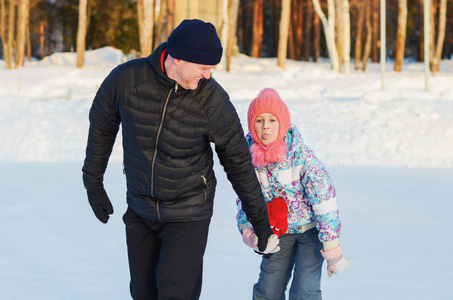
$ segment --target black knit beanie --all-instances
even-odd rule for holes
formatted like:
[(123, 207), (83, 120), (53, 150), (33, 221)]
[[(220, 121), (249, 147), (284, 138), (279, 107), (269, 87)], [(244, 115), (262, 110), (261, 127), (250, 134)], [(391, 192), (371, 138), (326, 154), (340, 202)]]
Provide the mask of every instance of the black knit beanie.
[(172, 32), (169, 37), (167, 43), (167, 51), (173, 58), (183, 60), (194, 63), (206, 65), (216, 65), (220, 62), (223, 50), (216, 29), (213, 24), (196, 19), (185, 19)]

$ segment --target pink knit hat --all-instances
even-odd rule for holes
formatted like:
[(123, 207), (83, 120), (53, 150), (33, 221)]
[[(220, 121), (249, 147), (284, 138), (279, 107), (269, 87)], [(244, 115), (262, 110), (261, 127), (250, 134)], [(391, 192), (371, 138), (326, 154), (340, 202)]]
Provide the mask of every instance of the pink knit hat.
[(270, 88), (264, 88), (259, 94), (251, 103), (249, 107), (247, 116), (248, 124), (248, 128), (252, 139), (254, 143), (260, 143), (255, 131), (255, 127), (254, 126), (256, 117), (263, 113), (271, 113), (278, 119), (279, 123), (279, 132), (276, 140), (283, 140), (290, 126), (290, 114), (288, 109), (285, 103), (281, 99), (278, 93), (274, 89)]

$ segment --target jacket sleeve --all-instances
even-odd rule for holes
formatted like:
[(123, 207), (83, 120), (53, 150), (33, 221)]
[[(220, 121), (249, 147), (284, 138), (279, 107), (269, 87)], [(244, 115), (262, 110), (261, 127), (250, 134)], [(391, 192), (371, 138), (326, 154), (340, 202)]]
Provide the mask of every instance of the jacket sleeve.
[(312, 207), (319, 232), (319, 238), (321, 242), (328, 242), (339, 238), (341, 231), (341, 224), (339, 216), (339, 212), (336, 199), (336, 191), (329, 174), (323, 165), (308, 146), (303, 145), (303, 150), (306, 156), (304, 168), (301, 171), (301, 183), (304, 187), (307, 198)]
[(119, 129), (120, 119), (117, 106), (117, 87), (115, 83), (116, 73), (114, 69), (104, 81), (97, 92), (92, 104), (89, 114), (90, 125), (86, 150), (86, 154), (82, 170), (84, 179), (89, 181), (98, 182), (102, 182), (103, 178), (113, 147)]
[(214, 105), (207, 106), (207, 113), (209, 120), (210, 127), (209, 131), (210, 139), (215, 145), (216, 152), (229, 180), (242, 203), (242, 210), (246, 213), (247, 219), (255, 226), (269, 224), (266, 204), (257, 178), (251, 162), (251, 157), (240, 120), (235, 109), (228, 96), (222, 89), (222, 97), (221, 101), (216, 101)]
[(248, 220), (246, 214), (242, 209), (242, 203), (240, 199), (238, 197), (236, 200), (236, 203), (238, 211), (236, 217), (238, 229), (241, 234), (242, 234), (244, 229), (253, 227)]

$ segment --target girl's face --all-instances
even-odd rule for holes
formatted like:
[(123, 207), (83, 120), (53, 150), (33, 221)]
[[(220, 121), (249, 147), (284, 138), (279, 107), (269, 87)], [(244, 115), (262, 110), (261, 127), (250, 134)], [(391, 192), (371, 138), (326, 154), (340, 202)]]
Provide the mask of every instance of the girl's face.
[(279, 122), (277, 118), (273, 114), (267, 113), (262, 113), (256, 117), (254, 126), (255, 132), (261, 144), (266, 145), (276, 141), (278, 135), (279, 129)]

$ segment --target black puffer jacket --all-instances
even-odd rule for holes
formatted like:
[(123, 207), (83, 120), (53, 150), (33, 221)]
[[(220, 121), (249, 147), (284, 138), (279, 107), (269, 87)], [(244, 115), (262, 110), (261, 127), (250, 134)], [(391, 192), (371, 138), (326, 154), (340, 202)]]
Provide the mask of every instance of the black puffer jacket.
[(127, 182), (127, 203), (139, 215), (149, 220), (168, 222), (201, 220), (212, 216), (216, 180), (214, 175), (212, 143), (234, 189), (242, 201), (243, 208), (252, 223), (267, 223), (266, 205), (252, 165), (249, 152), (240, 121), (228, 95), (214, 79), (200, 80), (197, 90), (185, 90), (163, 72), (164, 43), (147, 58), (133, 60), (119, 66), (110, 73), (97, 92), (90, 111), (90, 127), (85, 161), (82, 171), (85, 180), (101, 182), (121, 123), (122, 129), (124, 156), (124, 166)]

